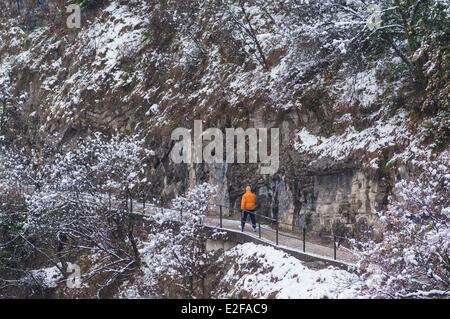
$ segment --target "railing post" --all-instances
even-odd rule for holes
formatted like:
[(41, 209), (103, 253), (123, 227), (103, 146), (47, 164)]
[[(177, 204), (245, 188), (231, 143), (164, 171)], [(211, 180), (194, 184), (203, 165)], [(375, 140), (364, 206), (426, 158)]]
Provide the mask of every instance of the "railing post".
[(223, 220), (222, 222), (223, 214), (222, 205), (219, 205), (220, 213), (220, 228), (223, 228)]
[(277, 213), (276, 222), (276, 243), (277, 247), (279, 243), (279, 226), (278, 219), (278, 215)]
[(129, 211), (128, 198), (128, 186), (125, 191), (125, 195), (126, 209), (127, 213)]
[(240, 214), (240, 218), (241, 226), (240, 224), (241, 232), (245, 231), (244, 230), (244, 226), (243, 228), (242, 222), (244, 215), (244, 213), (241, 209)]
[(181, 205), (180, 214), (180, 221), (182, 221), (183, 217), (183, 205)]
[(303, 252), (306, 252), (306, 229), (307, 228), (303, 227)]
[(143, 195), (143, 214), (145, 214), (146, 206), (146, 197), (144, 193)]
[(130, 195), (130, 213), (133, 214), (133, 199)]
[(334, 234), (333, 238), (333, 242), (334, 254), (334, 260), (338, 259), (337, 258), (337, 248), (336, 241), (336, 237)]
[(258, 223), (259, 237), (261, 240), (261, 218), (259, 214), (258, 216)]
[(109, 211), (112, 211), (112, 204), (111, 197), (111, 193), (109, 190), (108, 195), (108, 201)]

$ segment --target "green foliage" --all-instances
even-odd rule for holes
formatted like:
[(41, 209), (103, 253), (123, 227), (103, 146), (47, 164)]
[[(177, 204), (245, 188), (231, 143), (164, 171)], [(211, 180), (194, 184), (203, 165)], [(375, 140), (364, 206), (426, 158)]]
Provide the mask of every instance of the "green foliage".
[(440, 46), (444, 46), (448, 43), (449, 31), (450, 27), (448, 23), (449, 6), (448, 2), (433, 0), (423, 1), (425, 0), (384, 0), (381, 9), (383, 10), (382, 21), (383, 24), (379, 31), (384, 35), (389, 34), (396, 40), (405, 40), (404, 46), (400, 48), (412, 53), (421, 48), (424, 44)]
[(382, 24), (374, 30), (367, 30), (369, 39), (377, 43), (384, 41), (404, 63), (418, 88), (424, 93), (419, 112), (435, 114), (441, 110), (449, 110), (448, 97), (450, 92), (449, 85), (450, 56), (448, 43), (450, 42), (450, 26), (448, 19), (450, 12), (450, 6), (448, 1), (430, 0), (384, 0), (379, 3), (382, 14)]

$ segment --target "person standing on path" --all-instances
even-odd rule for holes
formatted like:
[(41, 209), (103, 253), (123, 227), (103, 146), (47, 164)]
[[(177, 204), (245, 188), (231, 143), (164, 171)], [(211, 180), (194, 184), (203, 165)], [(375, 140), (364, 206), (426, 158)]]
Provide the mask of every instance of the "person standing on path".
[(248, 218), (249, 217), (250, 217), (252, 224), (253, 229), (256, 233), (256, 220), (255, 216), (256, 202), (256, 195), (251, 191), (251, 187), (247, 185), (245, 194), (242, 196), (241, 205), (242, 216), (241, 223), (241, 228), (243, 232), (244, 230), (245, 224)]

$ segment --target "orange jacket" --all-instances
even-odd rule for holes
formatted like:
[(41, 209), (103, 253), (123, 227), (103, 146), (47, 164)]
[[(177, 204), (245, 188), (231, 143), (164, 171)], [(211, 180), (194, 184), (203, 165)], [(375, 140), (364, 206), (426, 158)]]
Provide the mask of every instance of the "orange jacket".
[(242, 197), (241, 206), (241, 210), (254, 210), (256, 207), (256, 196), (254, 193), (250, 192), (246, 192)]

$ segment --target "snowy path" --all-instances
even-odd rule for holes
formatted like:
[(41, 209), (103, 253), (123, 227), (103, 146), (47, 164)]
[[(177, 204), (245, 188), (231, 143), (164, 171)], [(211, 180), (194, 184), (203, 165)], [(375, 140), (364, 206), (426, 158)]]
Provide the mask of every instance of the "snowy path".
[[(327, 245), (307, 239), (305, 246), (305, 253), (331, 259), (334, 257), (333, 243), (331, 242)], [(301, 236), (292, 234), (288, 232), (279, 230), (279, 246), (283, 246), (290, 249), (303, 252), (303, 242)], [(355, 264), (357, 260), (357, 256), (348, 249), (341, 246), (337, 248), (336, 260), (351, 264)], [(267, 225), (261, 225), (261, 239), (276, 247), (276, 235), (275, 230)], [(222, 229), (236, 232), (237, 231), (241, 231), (240, 226), (240, 220), (223, 218), (222, 223)], [(218, 217), (211, 216), (207, 216), (204, 221), (205, 225), (220, 229), (220, 221)], [(245, 229), (246, 234), (254, 238), (259, 239), (259, 233), (254, 231), (249, 223), (247, 223)], [(133, 208), (135, 214), (144, 214), (143, 203), (138, 202), (133, 202)], [(146, 205), (145, 211), (145, 215), (149, 215), (156, 211), (161, 211), (163, 208), (159, 207)], [(174, 219), (180, 219), (181, 217), (178, 211), (166, 208), (164, 208), (166, 214), (171, 214)]]
[[(164, 211), (165, 214), (170, 214), (174, 220), (179, 220), (182, 218), (177, 210), (155, 206), (147, 203), (144, 210), (144, 204), (137, 201), (133, 201), (133, 213), (139, 215), (150, 215), (153, 213)], [(305, 253), (318, 256), (332, 259), (334, 254), (332, 241), (327, 245), (311, 241), (307, 238), (305, 246)], [(303, 243), (301, 236), (292, 234), (288, 232), (279, 230), (279, 246), (283, 246), (290, 249), (303, 252)], [(342, 246), (337, 249), (336, 260), (348, 263), (353, 264), (357, 261), (357, 257), (348, 249)], [(267, 225), (261, 225), (261, 239), (271, 245), (276, 247), (276, 234), (274, 229)], [(222, 229), (233, 231), (241, 231), (240, 226), (240, 220), (234, 219), (228, 219), (224, 218), (222, 221)], [(218, 217), (211, 216), (207, 216), (204, 221), (205, 225), (220, 229), (220, 222)], [(108, 201), (108, 195), (93, 197), (87, 193), (79, 195), (86, 200), (99, 200), (104, 202)], [(245, 230), (246, 235), (259, 239), (259, 233), (252, 230), (251, 225), (247, 222)], [(121, 202), (114, 197), (111, 202), (113, 207), (117, 207)]]
[[(279, 230), (279, 245), (299, 251), (303, 251), (303, 242), (301, 238), (293, 238), (293, 235)], [(307, 240), (305, 247), (305, 253), (308, 253), (330, 258), (333, 258), (333, 246), (328, 247), (324, 245), (317, 244)], [(341, 246), (337, 250), (337, 260), (353, 264), (357, 261), (356, 256), (349, 250)], [(275, 244), (276, 236), (274, 230), (265, 225), (261, 227), (261, 238)], [(240, 231), (240, 220), (235, 220), (223, 219), (222, 223), (223, 229), (234, 231)], [(205, 218), (205, 224), (213, 227), (220, 228), (220, 222), (218, 218), (210, 217)], [(250, 236), (259, 239), (259, 233), (253, 231), (252, 227), (247, 223), (245, 230), (245, 233)]]

